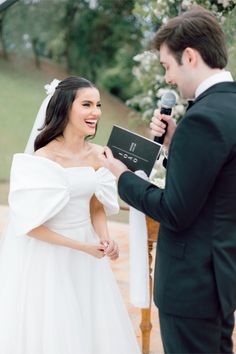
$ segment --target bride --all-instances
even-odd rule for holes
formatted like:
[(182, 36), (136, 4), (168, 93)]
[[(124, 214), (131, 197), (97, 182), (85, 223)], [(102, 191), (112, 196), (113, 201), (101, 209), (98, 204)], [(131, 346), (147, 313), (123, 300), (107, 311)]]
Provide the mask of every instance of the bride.
[(116, 260), (119, 253), (117, 244), (109, 238), (105, 216), (118, 212), (115, 178), (108, 170), (99, 165), (98, 156), (103, 148), (90, 142), (89, 138), (95, 135), (101, 112), (101, 107), (99, 91), (92, 83), (85, 79), (77, 77), (70, 77), (60, 82), (55, 79), (51, 85), (47, 85), (48, 94), (39, 111), (24, 154), (20, 153), (14, 155), (11, 171), (9, 200), (10, 210), (10, 220), (1, 242), (0, 265), (0, 353), (11, 354), (141, 354), (126, 310), (109, 264), (109, 259)]

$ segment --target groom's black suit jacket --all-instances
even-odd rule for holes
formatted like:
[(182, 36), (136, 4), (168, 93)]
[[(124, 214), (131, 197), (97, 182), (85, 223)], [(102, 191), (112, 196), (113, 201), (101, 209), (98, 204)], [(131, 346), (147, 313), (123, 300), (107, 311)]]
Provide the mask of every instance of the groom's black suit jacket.
[(153, 218), (161, 223), (158, 240), (155, 270), (154, 300), (159, 309), (166, 313), (185, 317), (208, 318), (214, 317), (222, 312), (225, 316), (233, 312), (236, 307), (236, 82), (225, 82), (214, 85), (199, 96), (178, 125), (171, 144), (167, 166), (166, 185), (164, 191), (150, 183), (143, 180), (131, 172), (124, 172), (119, 179), (118, 188), (121, 198), (129, 204)]

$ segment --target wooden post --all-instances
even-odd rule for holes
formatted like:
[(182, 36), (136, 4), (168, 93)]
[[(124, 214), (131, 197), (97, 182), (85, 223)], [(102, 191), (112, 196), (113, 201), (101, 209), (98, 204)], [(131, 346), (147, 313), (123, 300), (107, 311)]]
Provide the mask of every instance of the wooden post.
[[(157, 240), (159, 229), (159, 223), (151, 218), (147, 216), (146, 215), (146, 220), (148, 236), (148, 250), (149, 264), (150, 298), (150, 307), (147, 309), (141, 309), (141, 324), (140, 322), (141, 336), (142, 350), (143, 354), (149, 354), (150, 352), (150, 338), (152, 326), (151, 319), (151, 311), (152, 299), (153, 287), (152, 270), (152, 266), (153, 256), (152, 258), (153, 243), (158, 241)], [(121, 206), (121, 210), (125, 210), (128, 211), (130, 207), (125, 206)]]
[(159, 229), (159, 223), (155, 221), (149, 217), (146, 216), (147, 229), (148, 233), (148, 251), (149, 261), (150, 293), (150, 307), (147, 309), (142, 309), (141, 312), (141, 322), (140, 327), (142, 334), (142, 350), (143, 354), (149, 354), (150, 350), (150, 338), (152, 326), (151, 319), (151, 313), (152, 299), (153, 287), (152, 270), (152, 266), (153, 256), (152, 258), (153, 242), (157, 242), (157, 237)]
[(152, 258), (153, 242), (149, 241), (148, 242), (148, 246), (149, 266), (149, 274), (150, 280), (149, 278), (150, 286), (150, 307), (146, 309), (141, 309), (141, 322), (140, 327), (142, 334), (142, 350), (143, 354), (149, 354), (150, 348), (150, 336), (152, 327), (151, 318), (151, 308), (152, 294), (153, 282), (151, 274), (152, 270)]

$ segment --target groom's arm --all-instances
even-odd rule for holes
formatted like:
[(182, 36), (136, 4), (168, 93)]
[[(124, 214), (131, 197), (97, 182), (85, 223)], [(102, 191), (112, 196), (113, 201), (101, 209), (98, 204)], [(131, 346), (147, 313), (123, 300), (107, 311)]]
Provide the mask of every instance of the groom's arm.
[[(157, 213), (151, 209), (156, 209), (156, 205), (158, 200), (161, 196), (162, 190), (156, 186), (138, 176), (131, 171), (127, 171), (122, 173), (118, 181), (118, 192), (122, 200), (123, 200), (128, 204), (133, 207), (143, 212), (153, 218), (159, 221), (158, 213)], [(155, 201), (154, 205), (149, 205), (146, 208), (144, 201), (147, 195), (148, 191), (154, 193), (155, 191)]]
[(168, 228), (174, 231), (179, 231), (189, 227), (196, 218), (205, 204), (217, 177), (225, 161), (227, 154), (227, 142), (225, 141), (221, 131), (217, 126), (214, 121), (198, 114), (194, 116), (189, 116), (181, 123), (175, 134), (171, 147), (169, 155), (165, 189), (163, 190), (148, 182), (143, 180), (129, 171), (122, 173), (118, 181), (118, 190), (122, 199), (129, 204), (160, 222)]

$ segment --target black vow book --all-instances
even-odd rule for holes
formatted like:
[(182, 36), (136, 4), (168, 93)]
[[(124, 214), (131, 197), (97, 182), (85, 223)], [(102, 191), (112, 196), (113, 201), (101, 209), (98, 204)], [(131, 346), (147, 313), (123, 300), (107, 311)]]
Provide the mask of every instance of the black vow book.
[(114, 157), (120, 160), (132, 171), (143, 170), (149, 177), (154, 164), (160, 153), (162, 145), (161, 145), (154, 141), (132, 132), (124, 128), (115, 125), (112, 129), (107, 145), (112, 151)]

